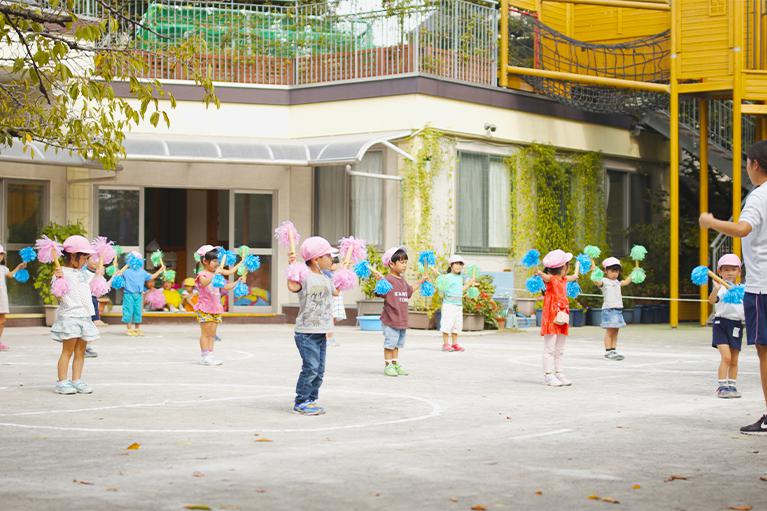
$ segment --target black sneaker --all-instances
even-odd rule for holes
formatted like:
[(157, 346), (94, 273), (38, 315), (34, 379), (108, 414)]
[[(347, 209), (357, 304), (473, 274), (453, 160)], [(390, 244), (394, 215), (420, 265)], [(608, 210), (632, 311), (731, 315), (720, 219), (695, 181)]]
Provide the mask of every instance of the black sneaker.
[(751, 435), (767, 435), (767, 414), (762, 416), (758, 421), (751, 425), (745, 426), (740, 429), (741, 433)]

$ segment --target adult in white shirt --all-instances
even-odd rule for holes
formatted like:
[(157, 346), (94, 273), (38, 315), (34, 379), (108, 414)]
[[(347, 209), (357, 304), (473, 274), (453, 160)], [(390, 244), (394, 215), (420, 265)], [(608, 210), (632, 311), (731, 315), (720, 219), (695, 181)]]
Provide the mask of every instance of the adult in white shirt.
[[(699, 221), (701, 227), (709, 228), (733, 237), (743, 238), (742, 249), (746, 270), (745, 295), (743, 304), (745, 313), (747, 345), (755, 344), (760, 364), (760, 374), (763, 393), (767, 406), (767, 141), (760, 141), (751, 146), (747, 153), (747, 171), (750, 180), (755, 187), (748, 195), (738, 222), (731, 222), (717, 219), (710, 213), (701, 213)], [(767, 408), (762, 417), (754, 424), (742, 427), (740, 431), (745, 434), (758, 434), (767, 436)]]

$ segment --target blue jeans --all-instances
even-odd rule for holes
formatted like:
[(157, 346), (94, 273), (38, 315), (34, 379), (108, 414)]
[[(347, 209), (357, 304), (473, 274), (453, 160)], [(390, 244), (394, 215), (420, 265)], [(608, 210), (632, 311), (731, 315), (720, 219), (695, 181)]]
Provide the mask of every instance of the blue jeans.
[(304, 403), (308, 401), (315, 401), (318, 399), (319, 389), (322, 383), (324, 374), (327, 342), (326, 339), (326, 334), (316, 334), (300, 333), (296, 332), (294, 335), (295, 342), (302, 360), (302, 368), (296, 386), (296, 394), (295, 403), (296, 405)]
[(100, 319), (99, 310), (99, 304), (98, 299), (94, 296), (92, 296), (92, 301), (94, 308), (94, 315), (90, 317), (92, 321), (95, 321)]

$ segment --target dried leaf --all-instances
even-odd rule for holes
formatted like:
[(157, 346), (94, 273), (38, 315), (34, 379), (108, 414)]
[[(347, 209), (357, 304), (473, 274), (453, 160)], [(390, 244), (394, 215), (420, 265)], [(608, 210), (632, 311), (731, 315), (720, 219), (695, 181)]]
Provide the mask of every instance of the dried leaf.
[(94, 483), (87, 481), (74, 479), (73, 482), (77, 484), (86, 485), (93, 485)]
[(636, 490), (641, 489), (641, 485), (639, 484), (634, 484), (633, 486), (632, 484), (632, 489)]
[(459, 498), (457, 497), (450, 497), (450, 500), (453, 502), (458, 502), (459, 500)]
[(208, 511), (212, 511), (212, 509), (210, 506), (202, 504), (188, 504), (184, 506), (184, 508), (189, 510)]
[(370, 492), (370, 495), (375, 497), (379, 497), (381, 494), (378, 492)]
[(611, 497), (602, 497), (601, 501), (608, 503), (614, 504), (618, 504), (620, 503), (618, 500)]
[(593, 494), (586, 497), (590, 500), (601, 500), (601, 497), (597, 495)]
[(142, 446), (138, 443), (133, 443), (127, 447), (127, 450), (137, 450)]
[(728, 509), (736, 511), (750, 511), (752, 510), (752, 506), (748, 505), (739, 505), (735, 506), (729, 506)]
[(540, 490), (536, 490), (535, 493), (535, 495), (540, 496), (542, 495), (542, 491)]
[(116, 492), (120, 490), (119, 489), (115, 487), (110, 487), (106, 488), (106, 491), (112, 492)]
[(205, 474), (199, 471), (196, 471), (192, 473), (193, 477), (204, 477), (205, 475)]
[(256, 493), (261, 494), (265, 493), (268, 491), (265, 489), (258, 489), (257, 488)]
[(767, 475), (764, 475), (760, 477), (760, 480), (765, 481), (767, 481)]
[(671, 475), (665, 479), (665, 482), (668, 482), (676, 480), (688, 480), (688, 477), (686, 476), (674, 475), (673, 474)]
[(263, 443), (273, 442), (273, 440), (263, 437), (259, 438), (258, 438), (254, 441), (258, 442)]
[(470, 509), (473, 511), (486, 511), (486, 506), (478, 504), (473, 506)]

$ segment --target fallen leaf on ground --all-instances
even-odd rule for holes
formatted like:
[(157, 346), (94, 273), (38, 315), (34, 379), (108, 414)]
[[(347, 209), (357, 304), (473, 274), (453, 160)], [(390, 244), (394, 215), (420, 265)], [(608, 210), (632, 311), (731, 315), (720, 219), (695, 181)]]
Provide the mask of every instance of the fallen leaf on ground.
[(474, 511), (486, 511), (487, 508), (483, 505), (478, 504), (473, 506), (472, 505), (471, 510)]
[(589, 495), (587, 498), (590, 500), (601, 500), (601, 497), (597, 495), (593, 494), (594, 495)]
[(370, 492), (370, 495), (375, 497), (379, 497), (381, 494), (378, 492)]
[(258, 438), (254, 441), (258, 442), (263, 443), (273, 442), (272, 440), (267, 438), (261, 437), (262, 438)]
[(632, 484), (632, 489), (636, 489), (635, 490), (641, 489), (641, 485), (639, 484), (634, 484), (633, 486)]
[(138, 443), (133, 443), (127, 447), (127, 450), (137, 450), (142, 446)]
[(688, 477), (686, 476), (675, 475), (671, 475), (665, 479), (665, 482), (668, 482), (676, 480), (688, 480)]
[(258, 489), (257, 488), (256, 493), (262, 494), (267, 492), (267, 490), (265, 489)]
[(512, 417), (511, 416), (507, 416), (506, 419), (508, 420), (512, 420)]
[(189, 504), (184, 506), (186, 510), (187, 509), (189, 510), (208, 511), (212, 511), (212, 509), (210, 506), (202, 504)]
[(106, 488), (106, 491), (112, 492), (116, 492), (120, 490), (119, 489), (115, 487), (110, 487)]
[(193, 477), (204, 477), (205, 475), (204, 473), (199, 471), (196, 471), (192, 473)]
[(618, 500), (611, 497), (602, 497), (601, 501), (608, 503), (614, 504), (618, 504), (620, 503)]
[(93, 485), (94, 483), (87, 481), (74, 479), (73, 482), (77, 484), (86, 485)]
[(764, 475), (760, 477), (760, 480), (765, 481), (767, 481), (767, 475)]
[(459, 500), (459, 498), (457, 497), (450, 497), (450, 500), (453, 502), (458, 502)]
[(735, 506), (729, 506), (728, 509), (738, 511), (748, 511), (752, 510), (752, 506), (748, 505), (739, 505)]
[(542, 491), (540, 490), (536, 490), (535, 493), (535, 495), (541, 496), (542, 495)]

